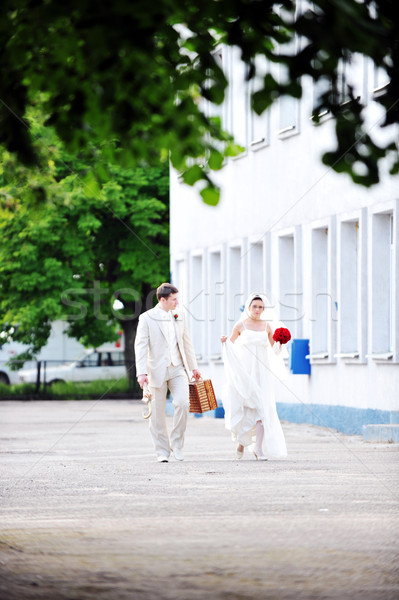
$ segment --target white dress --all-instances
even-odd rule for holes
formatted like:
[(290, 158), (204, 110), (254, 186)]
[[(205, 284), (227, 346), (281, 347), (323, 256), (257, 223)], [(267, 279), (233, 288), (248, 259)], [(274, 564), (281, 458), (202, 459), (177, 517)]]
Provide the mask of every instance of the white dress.
[(270, 456), (278, 457), (287, 456), (285, 440), (281, 425), (277, 414), (274, 389), (275, 383), (283, 374), (285, 367), (282, 359), (274, 354), (266, 331), (254, 331), (245, 328), (233, 344), (229, 338), (223, 345), (223, 355), (226, 378), (226, 383), (222, 398), (225, 411), (225, 427), (232, 432), (232, 438), (242, 445), (247, 446), (255, 442), (255, 430), (256, 422), (261, 420), (264, 426), (263, 453)]

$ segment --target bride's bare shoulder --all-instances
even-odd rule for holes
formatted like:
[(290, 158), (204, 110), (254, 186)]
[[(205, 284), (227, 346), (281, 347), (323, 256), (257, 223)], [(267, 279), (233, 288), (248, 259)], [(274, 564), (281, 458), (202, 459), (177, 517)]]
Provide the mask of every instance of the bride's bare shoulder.
[(233, 328), (233, 332), (236, 332), (237, 334), (241, 334), (244, 328), (243, 322), (242, 321), (238, 321), (234, 326)]

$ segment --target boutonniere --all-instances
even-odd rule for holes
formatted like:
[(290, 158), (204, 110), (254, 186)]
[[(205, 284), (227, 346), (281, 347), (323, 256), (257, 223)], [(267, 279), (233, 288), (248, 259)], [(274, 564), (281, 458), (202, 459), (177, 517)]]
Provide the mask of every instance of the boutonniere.
[(174, 313), (173, 315), (175, 322), (178, 318), (180, 316), (176, 313)]

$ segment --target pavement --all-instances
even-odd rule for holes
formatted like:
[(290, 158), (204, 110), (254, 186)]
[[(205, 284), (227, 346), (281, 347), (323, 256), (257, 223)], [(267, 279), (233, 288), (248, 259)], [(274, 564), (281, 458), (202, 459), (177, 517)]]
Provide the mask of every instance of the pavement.
[(190, 416), (186, 437), (184, 462), (156, 463), (141, 401), (102, 400), (98, 401), (76, 401), (0, 402), (0, 476), (1, 492), (0, 553), (0, 600), (50, 599), (55, 600), (210, 600), (309, 599), (394, 600), (399, 599), (399, 444), (367, 443), (362, 438), (311, 425), (283, 423), (289, 457), (259, 462), (248, 451), (239, 462), (223, 419)]

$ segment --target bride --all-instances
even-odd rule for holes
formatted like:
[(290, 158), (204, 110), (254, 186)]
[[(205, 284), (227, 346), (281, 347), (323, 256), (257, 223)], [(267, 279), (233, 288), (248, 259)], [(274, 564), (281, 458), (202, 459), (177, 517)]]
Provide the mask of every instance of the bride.
[(266, 455), (281, 457), (287, 455), (285, 440), (281, 425), (277, 414), (274, 393), (274, 382), (284, 376), (286, 370), (282, 352), (288, 353), (284, 347), (281, 353), (280, 343), (274, 348), (273, 332), (279, 325), (273, 317), (267, 298), (261, 294), (251, 294), (247, 300), (241, 319), (235, 324), (230, 338), (222, 335), (223, 353), (226, 381), (223, 397), (223, 404), (225, 411), (225, 427), (231, 431), (233, 440), (238, 442), (236, 453), (238, 460), (243, 457), (244, 447), (253, 444), (252, 450), (257, 460), (267, 460)]

